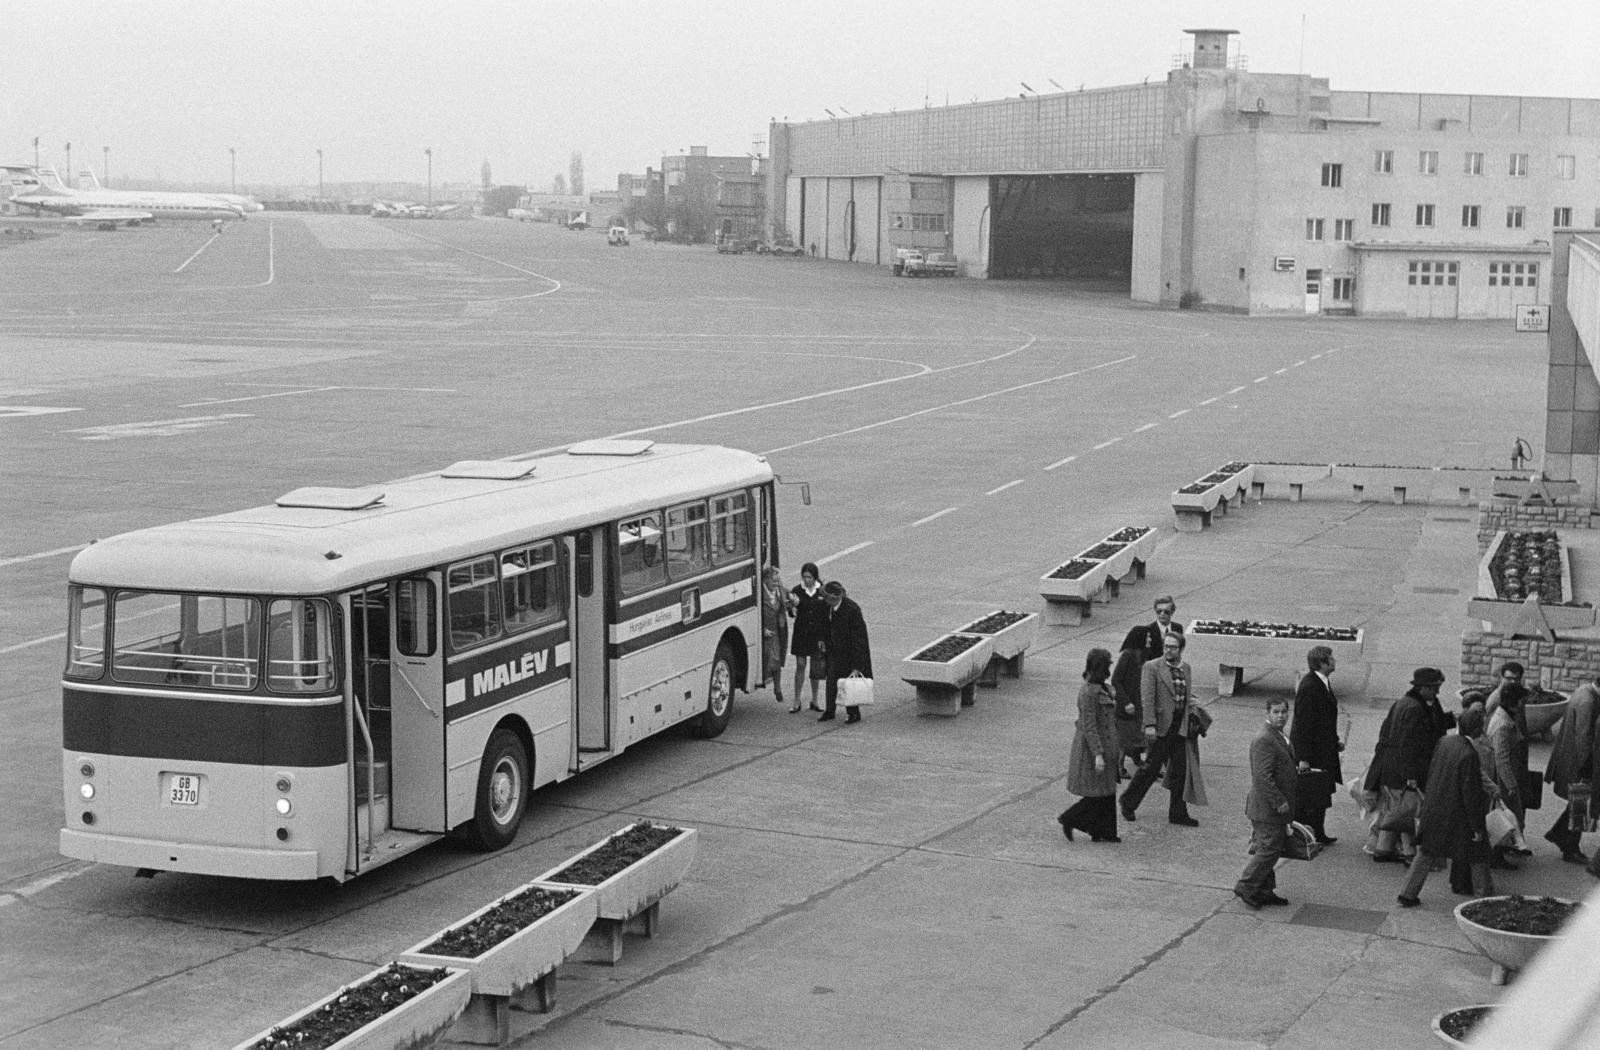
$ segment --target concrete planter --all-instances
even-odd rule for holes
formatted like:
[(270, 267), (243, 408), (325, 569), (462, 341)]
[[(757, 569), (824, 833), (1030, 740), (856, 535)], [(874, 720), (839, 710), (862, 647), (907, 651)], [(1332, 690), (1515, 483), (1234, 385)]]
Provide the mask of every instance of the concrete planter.
[(1021, 654), (1036, 640), (1040, 618), (1037, 613), (1028, 613), (1022, 619), (995, 632), (980, 632), (973, 629), (987, 617), (982, 617), (957, 630), (957, 634), (977, 634), (989, 638), (993, 657), (1007, 661)]
[(1290, 501), (1298, 502), (1302, 499), (1304, 486), (1328, 478), (1333, 471), (1330, 464), (1275, 463), (1255, 463), (1252, 477), (1251, 494), (1256, 500), (1269, 498), (1269, 486), (1276, 496), (1281, 489)]
[(1077, 578), (1054, 577), (1049, 574), (1040, 577), (1039, 588), (1041, 596), (1047, 599), (1069, 599), (1082, 602), (1090, 601), (1106, 584), (1109, 575), (1105, 562), (1098, 562)]
[[(592, 887), (574, 886), (594, 889), (598, 916), (596, 926), (605, 937), (607, 958), (600, 959), (615, 965), (621, 958), (624, 927), (630, 920), (643, 916), (646, 937), (653, 937), (659, 925), (659, 901), (681, 883), (693, 862), (698, 844), (697, 829), (683, 827), (678, 835), (651, 853)], [(553, 881), (563, 869), (605, 846), (608, 841), (638, 825), (630, 825), (565, 861), (535, 881), (565, 886)]]
[(947, 638), (956, 637), (977, 637), (979, 641), (948, 661), (942, 662), (914, 659), (915, 654), (903, 658), (900, 663), (900, 677), (913, 685), (930, 685), (958, 688), (965, 687), (978, 678), (995, 652), (992, 637), (963, 635), (959, 632), (952, 632), (918, 649), (919, 653)]
[(1436, 468), (1428, 467), (1350, 465), (1337, 467), (1339, 476), (1351, 485), (1351, 498), (1357, 502), (1391, 502), (1398, 504), (1426, 501), (1429, 497), (1440, 472)]
[(1559, 938), (1562, 934), (1541, 935), (1503, 931), (1479, 924), (1464, 916), (1463, 910), (1484, 901), (1503, 900), (1508, 897), (1500, 896), (1466, 901), (1456, 907), (1454, 911), (1456, 920), (1463, 934), (1493, 965), (1490, 978), (1492, 984), (1500, 985), (1505, 983), (1509, 973), (1523, 969), (1541, 949)]
[(1305, 653), (1313, 646), (1326, 645), (1340, 662), (1360, 660), (1364, 646), (1364, 631), (1358, 630), (1354, 641), (1341, 641), (1283, 635), (1272, 637), (1207, 633), (1206, 626), (1216, 621), (1195, 620), (1186, 632), (1187, 644), (1184, 657), (1194, 666), (1214, 662), (1218, 667), (1219, 695), (1232, 695), (1242, 683), (1243, 669), (1247, 667), (1292, 667), (1297, 675), (1305, 671)]
[[(1113, 534), (1080, 552), (1052, 572), (1074, 561), (1090, 563), (1090, 567), (1077, 578), (1063, 578), (1047, 574), (1040, 577), (1039, 590), (1046, 603), (1047, 622), (1053, 626), (1074, 626), (1090, 615), (1090, 604), (1096, 600), (1107, 601), (1119, 595), (1121, 585), (1126, 577), (1130, 583), (1144, 577), (1146, 565), (1154, 552), (1159, 537), (1152, 527), (1129, 527)], [(1124, 539), (1117, 537), (1138, 528), (1139, 535)], [(1103, 546), (1115, 548), (1090, 554)]]
[[(1240, 470), (1219, 479), (1194, 492), (1174, 491), (1171, 495), (1171, 502), (1175, 515), (1175, 527), (1180, 531), (1200, 531), (1211, 524), (1215, 512), (1227, 513), (1230, 504), (1241, 505), (1246, 494), (1250, 491), (1254, 474), (1254, 466), (1247, 464)], [(1192, 488), (1192, 484), (1182, 488)]]
[(1565, 714), (1571, 698), (1564, 698), (1558, 701), (1524, 705), (1525, 716), (1530, 737), (1549, 736)]
[(1489, 598), (1473, 598), (1468, 601), (1468, 615), (1483, 622), (1485, 631), (1512, 637), (1521, 636), (1540, 636), (1539, 623), (1530, 621), (1536, 619), (1551, 630), (1571, 630), (1592, 627), (1596, 624), (1596, 609), (1592, 606), (1550, 605), (1533, 600), (1531, 604), (1536, 608), (1530, 611), (1528, 599), (1508, 600)]
[[(464, 1011), (472, 993), (471, 972), (453, 968), (449, 976), (331, 1045), (329, 1050), (423, 1050), (434, 1045)], [(314, 1014), (346, 993), (348, 985), (236, 1045), (233, 1050), (249, 1050), (272, 1033), (274, 1029), (289, 1027)], [(389, 968), (385, 965), (350, 983), (354, 985), (373, 979)]]
[[(1454, 1008), (1435, 1016), (1432, 1020), (1431, 1029), (1435, 1035), (1444, 1045), (1454, 1048), (1467, 1048), (1470, 1044), (1448, 1034), (1444, 1028), (1444, 1022), (1447, 1017), (1460, 1011), (1481, 1009), (1494, 1010), (1494, 1004), (1483, 1004), (1474, 1006)], [(1487, 1022), (1487, 1016), (1478, 1022), (1479, 1028)]]

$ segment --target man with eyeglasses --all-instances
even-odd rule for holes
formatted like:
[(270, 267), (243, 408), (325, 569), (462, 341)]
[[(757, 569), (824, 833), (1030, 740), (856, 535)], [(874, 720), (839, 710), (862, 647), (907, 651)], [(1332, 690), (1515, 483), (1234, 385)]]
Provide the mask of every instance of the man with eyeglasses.
[(1182, 657), (1185, 640), (1183, 634), (1169, 633), (1163, 638), (1162, 659), (1145, 663), (1141, 675), (1144, 737), (1148, 748), (1147, 760), (1134, 775), (1120, 802), (1121, 813), (1126, 821), (1133, 822), (1142, 799), (1165, 767), (1169, 792), (1168, 823), (1191, 827), (1200, 823), (1190, 816), (1184, 797), (1189, 745), (1192, 671)]

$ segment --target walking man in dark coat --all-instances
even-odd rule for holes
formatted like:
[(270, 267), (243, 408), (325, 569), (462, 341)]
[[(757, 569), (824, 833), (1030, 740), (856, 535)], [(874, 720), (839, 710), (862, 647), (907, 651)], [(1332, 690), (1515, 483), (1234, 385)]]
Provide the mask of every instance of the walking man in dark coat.
[(1329, 846), (1337, 840), (1325, 832), (1325, 816), (1332, 803), (1333, 793), (1342, 782), (1340, 754), (1345, 746), (1338, 736), (1338, 706), (1331, 688), (1330, 676), (1335, 671), (1336, 661), (1330, 647), (1318, 645), (1307, 652), (1308, 673), (1301, 678), (1297, 687), (1289, 739), (1298, 760), (1299, 771), (1303, 774), (1315, 769), (1328, 773), (1327, 791), (1298, 798), (1299, 810), (1297, 816), (1311, 827), (1318, 842)]
[(1456, 894), (1485, 896), (1492, 892), (1489, 879), (1489, 847), (1486, 824), (1487, 798), (1484, 792), (1479, 754), (1468, 738), (1482, 732), (1482, 712), (1475, 706), (1462, 713), (1459, 732), (1442, 740), (1435, 750), (1426, 780), (1427, 788), (1418, 819), (1417, 848), (1407, 880), (1396, 899), (1404, 907), (1411, 908), (1420, 905), (1420, 891), (1435, 859), (1451, 858), (1469, 871), (1472, 885), (1452, 884)]
[[(823, 589), (829, 612), (824, 644), (827, 667), (825, 710), (819, 721), (826, 721), (835, 719), (839, 693), (839, 680), (857, 673), (868, 679), (873, 677), (869, 638), (863, 615), (857, 603), (847, 597), (844, 586), (837, 581), (830, 581)], [(847, 724), (859, 722), (861, 718), (859, 706), (846, 706)]]
[[(1562, 851), (1562, 859), (1570, 863), (1584, 863), (1589, 859), (1580, 849), (1582, 830), (1571, 826), (1571, 789), (1574, 784), (1592, 784), (1594, 770), (1592, 754), (1596, 735), (1596, 720), (1600, 713), (1600, 681), (1584, 683), (1571, 694), (1567, 708), (1556, 732), (1544, 776), (1557, 796), (1568, 801), (1566, 806), (1544, 837)], [(1588, 806), (1596, 805), (1592, 797)]]
[[(1414, 672), (1410, 690), (1392, 705), (1381, 727), (1373, 758), (1363, 788), (1381, 797), (1382, 789), (1425, 791), (1433, 753), (1439, 741), (1453, 724), (1453, 717), (1443, 711), (1437, 696), (1445, 676), (1437, 668), (1423, 667)], [(1377, 833), (1372, 849), (1373, 861), (1410, 863), (1412, 835), (1401, 832), (1383, 831)]]
[(1295, 813), (1298, 776), (1294, 750), (1283, 731), (1288, 718), (1288, 702), (1280, 697), (1269, 701), (1264, 728), (1251, 742), (1249, 750), (1251, 785), (1246, 802), (1246, 813), (1252, 825), (1252, 855), (1233, 891), (1249, 908), (1258, 909), (1264, 905), (1283, 905), (1289, 902), (1276, 893), (1275, 864), (1285, 851), (1287, 828)]

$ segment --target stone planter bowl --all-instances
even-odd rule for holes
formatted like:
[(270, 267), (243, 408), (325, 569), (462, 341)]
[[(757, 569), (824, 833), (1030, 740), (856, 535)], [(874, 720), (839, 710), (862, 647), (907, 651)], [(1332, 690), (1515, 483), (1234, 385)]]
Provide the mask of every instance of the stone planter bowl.
[(1545, 737), (1549, 736), (1566, 712), (1570, 698), (1564, 698), (1558, 701), (1524, 705), (1529, 737)]
[[(1454, 1048), (1469, 1048), (1469, 1044), (1446, 1033), (1443, 1028), (1442, 1022), (1445, 1017), (1460, 1010), (1477, 1009), (1487, 1006), (1492, 1010), (1494, 1004), (1478, 1004), (1471, 1006), (1454, 1008), (1443, 1012), (1433, 1018), (1431, 1028), (1436, 1037), (1446, 1046)], [(1486, 1024), (1486, 1019), (1480, 1019), (1478, 1025)]]
[(1560, 934), (1544, 935), (1518, 933), (1494, 929), (1475, 922), (1465, 917), (1462, 910), (1483, 901), (1509, 899), (1506, 895), (1463, 901), (1454, 911), (1456, 920), (1463, 934), (1493, 965), (1490, 978), (1492, 984), (1503, 985), (1509, 973), (1525, 968), (1539, 950), (1558, 938)]

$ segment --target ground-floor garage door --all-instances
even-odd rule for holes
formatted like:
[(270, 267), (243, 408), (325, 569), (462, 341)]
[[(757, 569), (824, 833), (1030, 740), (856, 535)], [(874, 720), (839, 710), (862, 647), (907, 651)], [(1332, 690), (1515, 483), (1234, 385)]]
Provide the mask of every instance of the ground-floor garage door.
[(1133, 256), (1135, 178), (1129, 174), (1093, 175), (995, 176), (992, 191), (991, 277), (1085, 280), (1103, 283), (1126, 290), (1130, 284)]
[(1407, 285), (1407, 316), (1417, 318), (1456, 318), (1459, 313), (1459, 263), (1454, 261), (1436, 260), (1412, 260), (1408, 262)]

